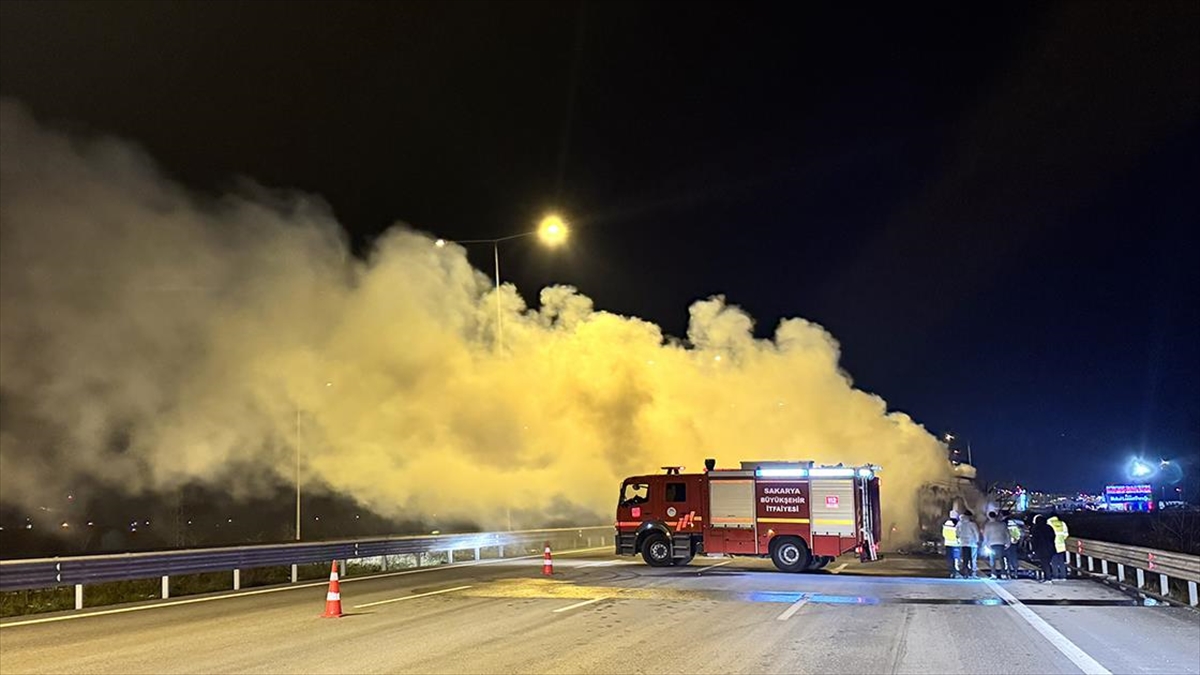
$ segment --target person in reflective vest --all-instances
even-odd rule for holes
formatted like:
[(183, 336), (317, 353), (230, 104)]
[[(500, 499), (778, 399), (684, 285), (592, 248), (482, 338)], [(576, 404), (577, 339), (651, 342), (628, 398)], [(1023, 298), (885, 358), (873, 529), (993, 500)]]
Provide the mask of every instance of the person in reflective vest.
[(957, 534), (958, 515), (956, 511), (951, 510), (948, 518), (943, 524), (942, 531), (949, 574), (951, 578), (961, 578), (960, 570), (961, 550)]
[(1051, 570), (1054, 579), (1067, 579), (1066, 558), (1066, 541), (1069, 535), (1069, 531), (1066, 523), (1058, 518), (1057, 515), (1052, 515), (1047, 522), (1053, 529), (1055, 534), (1054, 543), (1055, 553), (1051, 560)]
[(1009, 517), (1007, 521), (1007, 526), (1009, 537), (1009, 544), (1005, 550), (1005, 554), (1006, 566), (1009, 578), (1017, 579), (1019, 568), (1019, 555), (1021, 542), (1023, 538), (1023, 523), (1018, 519)]

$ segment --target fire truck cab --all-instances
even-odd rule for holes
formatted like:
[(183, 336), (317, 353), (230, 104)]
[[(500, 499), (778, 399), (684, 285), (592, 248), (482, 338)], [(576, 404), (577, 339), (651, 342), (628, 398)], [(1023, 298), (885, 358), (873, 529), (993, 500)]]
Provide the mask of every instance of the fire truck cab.
[(708, 459), (704, 474), (684, 474), (681, 467), (663, 467), (665, 473), (630, 477), (622, 482), (616, 514), (616, 554), (641, 556), (651, 566), (686, 565), (697, 555), (770, 557), (777, 568), (788, 573), (820, 569), (840, 555), (857, 550), (863, 560), (873, 560), (877, 556), (880, 526), (878, 466), (815, 466), (813, 462), (743, 461), (738, 469), (715, 469), (715, 460)]

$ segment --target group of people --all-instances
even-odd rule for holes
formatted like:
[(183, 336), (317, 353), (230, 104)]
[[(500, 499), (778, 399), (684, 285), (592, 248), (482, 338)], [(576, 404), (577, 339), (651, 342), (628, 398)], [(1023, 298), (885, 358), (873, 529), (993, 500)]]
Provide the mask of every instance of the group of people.
[[(989, 578), (1017, 578), (1019, 567), (1019, 552), (1026, 535), (1023, 522), (991, 510), (981, 528), (969, 509), (961, 514), (952, 509), (943, 526), (943, 537), (949, 573), (952, 578), (979, 578), (978, 560), (981, 554), (988, 559)], [(1039, 514), (1034, 519), (1028, 537), (1041, 572), (1040, 581), (1051, 584), (1054, 579), (1066, 579), (1066, 540), (1069, 535), (1067, 525), (1054, 514), (1047, 518)]]

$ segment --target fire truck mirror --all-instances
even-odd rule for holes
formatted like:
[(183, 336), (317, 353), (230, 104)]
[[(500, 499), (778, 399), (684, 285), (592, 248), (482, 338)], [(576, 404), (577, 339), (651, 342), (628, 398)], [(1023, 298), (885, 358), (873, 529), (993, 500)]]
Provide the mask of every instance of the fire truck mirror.
[(622, 493), (622, 505), (630, 505), (644, 503), (648, 500), (649, 485), (645, 483), (629, 483), (624, 486)]

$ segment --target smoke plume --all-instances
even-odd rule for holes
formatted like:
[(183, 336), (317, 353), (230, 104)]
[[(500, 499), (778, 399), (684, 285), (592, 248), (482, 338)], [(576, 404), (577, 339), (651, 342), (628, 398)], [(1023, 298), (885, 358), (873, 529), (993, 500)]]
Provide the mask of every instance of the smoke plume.
[(838, 365), (839, 345), (823, 328), (800, 318), (781, 321), (771, 339), (754, 339), (751, 316), (717, 296), (693, 303), (686, 342), (669, 338), (653, 323), (596, 309), (588, 297), (566, 285), (544, 288), (537, 307), (527, 307), (513, 286), (502, 286), (503, 349), (496, 349), (495, 288), (456, 245), (435, 246), (432, 237), (398, 224), (379, 238), (365, 260), (350, 255), (342, 229), (318, 197), (254, 187), (217, 198), (195, 194), (166, 179), (142, 150), (118, 139), (76, 137), (43, 126), (17, 103), (0, 104), (0, 484), (7, 502), (29, 504), (84, 477), (125, 493), (167, 491), (194, 480), (224, 485), (236, 495), (253, 495), (292, 479), (298, 444), (304, 481), (344, 493), (383, 515), (441, 513), (499, 526), (509, 510), (550, 517), (554, 508), (576, 509), (610, 518), (620, 478), (671, 464), (698, 470), (708, 455), (729, 466), (744, 458), (882, 464), (885, 521), (908, 533), (915, 527), (917, 486), (946, 474), (945, 448), (907, 415), (889, 411), (882, 398), (856, 389)]

